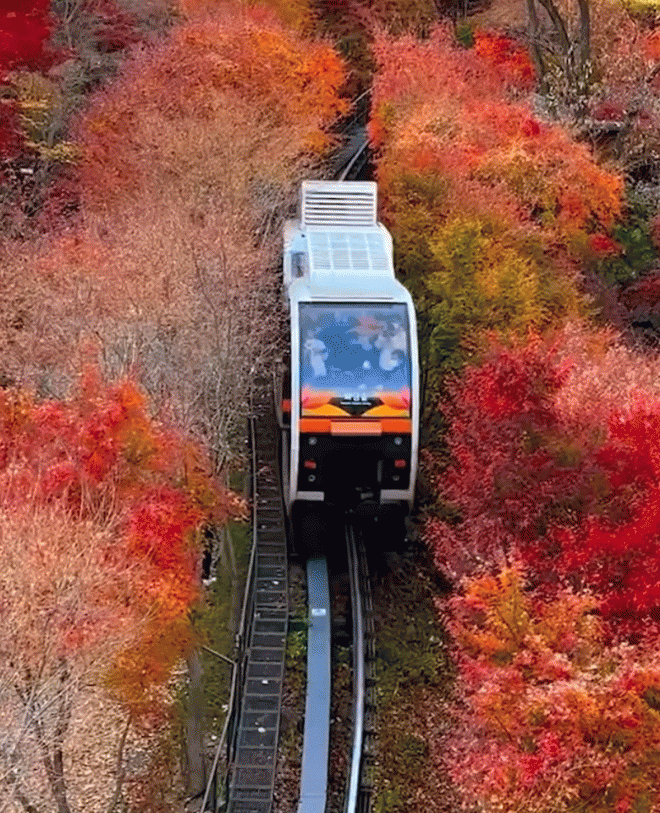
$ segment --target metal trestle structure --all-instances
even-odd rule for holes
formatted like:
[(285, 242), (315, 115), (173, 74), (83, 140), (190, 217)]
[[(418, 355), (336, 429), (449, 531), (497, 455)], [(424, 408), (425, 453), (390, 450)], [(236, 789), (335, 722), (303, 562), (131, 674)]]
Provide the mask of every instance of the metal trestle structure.
[(251, 631), (246, 655), (244, 687), (229, 788), (228, 813), (271, 813), (276, 765), (288, 618), (287, 552), (284, 514), (277, 462), (278, 436), (270, 399), (262, 396), (262, 402), (256, 405), (256, 446), (253, 457), (255, 468), (253, 482), (255, 549)]

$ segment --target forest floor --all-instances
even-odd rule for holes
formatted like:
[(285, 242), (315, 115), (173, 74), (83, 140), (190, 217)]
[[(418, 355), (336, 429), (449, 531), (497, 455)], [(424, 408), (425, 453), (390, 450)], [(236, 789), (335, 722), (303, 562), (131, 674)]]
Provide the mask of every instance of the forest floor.
[(384, 552), (379, 557), (372, 557), (374, 622), (376, 633), (376, 666), (377, 710), (374, 813), (454, 813), (459, 807), (451, 782), (442, 765), (442, 741), (451, 724), (450, 706), (454, 682), (454, 669), (448, 646), (446, 633), (439, 618), (436, 603), (443, 600), (446, 586), (437, 577), (427, 550), (418, 539), (413, 529), (401, 550)]

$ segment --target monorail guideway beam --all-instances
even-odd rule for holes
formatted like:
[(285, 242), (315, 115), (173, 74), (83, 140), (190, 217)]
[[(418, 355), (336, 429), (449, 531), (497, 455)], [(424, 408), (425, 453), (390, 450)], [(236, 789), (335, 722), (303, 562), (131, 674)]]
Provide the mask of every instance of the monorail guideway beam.
[(331, 642), (330, 601), (327, 563), (325, 558), (312, 558), (307, 561), (308, 619), (307, 666), (307, 684), (304, 729), (304, 744), (302, 758), (300, 801), (297, 813), (324, 813), (326, 807), (329, 751), (331, 676)]

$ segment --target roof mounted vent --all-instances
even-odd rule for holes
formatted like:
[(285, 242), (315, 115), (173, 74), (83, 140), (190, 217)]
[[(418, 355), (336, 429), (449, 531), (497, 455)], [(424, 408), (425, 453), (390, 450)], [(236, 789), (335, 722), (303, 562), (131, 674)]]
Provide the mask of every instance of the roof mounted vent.
[(375, 182), (347, 181), (332, 182), (324, 181), (303, 181), (301, 193), (301, 224), (303, 228), (312, 226), (323, 227), (375, 227), (377, 223), (377, 186)]

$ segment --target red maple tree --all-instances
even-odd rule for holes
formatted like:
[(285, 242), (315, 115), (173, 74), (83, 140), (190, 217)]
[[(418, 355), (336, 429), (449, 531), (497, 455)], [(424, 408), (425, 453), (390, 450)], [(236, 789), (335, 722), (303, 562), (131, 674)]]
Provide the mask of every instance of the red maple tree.
[[(52, 23), (50, 16), (50, 0), (32, 0), (28, 3), (17, 0), (2, 0), (0, 7), (0, 90), (10, 84), (9, 75), (11, 71), (19, 69), (34, 70), (46, 70), (52, 63), (56, 55), (48, 46)], [(18, 119), (15, 106), (11, 98), (2, 98), (0, 102), (0, 155), (11, 157), (19, 151), (22, 139), (18, 126)]]
[[(131, 703), (139, 705), (149, 696), (149, 687), (167, 676), (172, 664), (192, 641), (187, 613), (199, 589), (199, 530), (204, 521), (222, 522), (241, 511), (241, 503), (211, 477), (211, 466), (200, 449), (177, 432), (165, 428), (148, 414), (146, 398), (131, 381), (107, 385), (94, 370), (86, 371), (79, 394), (67, 401), (37, 402), (25, 392), (9, 390), (0, 391), (0, 500), (4, 511), (21, 511), (35, 504), (76, 517), (77, 521), (104, 525), (105, 517), (118, 516), (114, 539), (104, 552), (109, 567), (133, 569), (138, 576), (134, 581), (133, 612), (146, 618), (140, 641), (118, 657), (113, 680)], [(83, 646), (103, 629), (63, 628), (65, 640)], [(96, 604), (99, 597), (89, 597)]]

